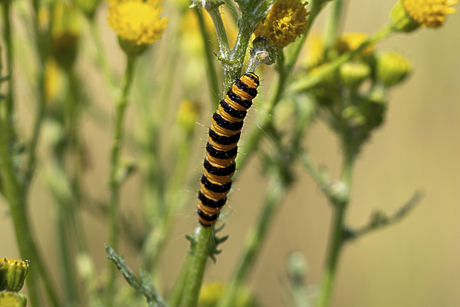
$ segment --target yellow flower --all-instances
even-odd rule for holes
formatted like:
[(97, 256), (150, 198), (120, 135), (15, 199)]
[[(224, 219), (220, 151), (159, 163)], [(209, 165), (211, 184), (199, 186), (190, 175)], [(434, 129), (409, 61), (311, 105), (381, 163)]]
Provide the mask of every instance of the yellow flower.
[[(336, 42), (335, 47), (340, 54), (354, 50), (358, 48), (363, 42), (367, 40), (369, 34), (361, 33), (346, 33), (339, 37)], [(372, 54), (375, 49), (375, 45), (371, 44), (364, 49), (361, 53), (364, 57)]]
[[(226, 287), (226, 285), (220, 282), (212, 282), (214, 283), (204, 284), (200, 293), (198, 305), (202, 307), (212, 307), (216, 306), (224, 291)], [(248, 307), (259, 306), (252, 293), (246, 288), (239, 291), (237, 295), (236, 300), (232, 306), (237, 307)]]
[(266, 19), (259, 24), (254, 32), (256, 36), (264, 36), (269, 38), (271, 43), (279, 47), (283, 47), (294, 41), (306, 31), (307, 27), (307, 17), (310, 13), (305, 8), (308, 2), (303, 3), (299, 0), (277, 0), (273, 5), (266, 18)]
[(421, 27), (437, 28), (441, 26), (445, 23), (447, 15), (457, 12), (455, 8), (450, 7), (458, 2), (458, 0), (402, 0), (403, 5), (409, 16), (417, 22)]
[(45, 100), (47, 104), (50, 104), (57, 101), (63, 86), (63, 78), (61, 70), (56, 62), (53, 58), (49, 58), (46, 62), (45, 67)]
[(111, 28), (114, 29), (118, 36), (123, 40), (135, 45), (139, 46), (143, 45), (146, 46), (153, 43), (158, 39), (161, 38), (163, 32), (167, 26), (168, 17), (160, 18), (160, 14), (163, 8), (158, 7), (158, 0), (148, 0), (144, 2), (143, 0), (111, 0), (110, 3), (111, 7), (108, 10), (109, 15), (107, 19)]
[(180, 126), (189, 138), (193, 135), (196, 125), (197, 118), (199, 117), (200, 110), (200, 106), (196, 104), (189, 100), (183, 100), (180, 105), (177, 115), (177, 119)]
[(311, 68), (315, 67), (319, 65), (323, 62), (324, 58), (325, 47), (324, 46), (324, 40), (322, 36), (318, 33), (314, 34), (309, 34), (308, 51), (305, 59), (308, 67)]

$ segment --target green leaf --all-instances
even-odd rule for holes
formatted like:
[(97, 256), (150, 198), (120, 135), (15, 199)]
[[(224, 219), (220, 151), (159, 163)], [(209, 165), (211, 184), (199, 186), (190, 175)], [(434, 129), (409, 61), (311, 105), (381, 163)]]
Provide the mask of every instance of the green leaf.
[(109, 245), (105, 245), (107, 256), (108, 259), (112, 260), (117, 267), (118, 270), (123, 276), (130, 286), (140, 293), (145, 296), (149, 307), (166, 307), (168, 306), (164, 299), (158, 292), (152, 282), (148, 273), (144, 268), (139, 269), (140, 279), (135, 275), (127, 265), (125, 260), (123, 256), (118, 256), (113, 249)]

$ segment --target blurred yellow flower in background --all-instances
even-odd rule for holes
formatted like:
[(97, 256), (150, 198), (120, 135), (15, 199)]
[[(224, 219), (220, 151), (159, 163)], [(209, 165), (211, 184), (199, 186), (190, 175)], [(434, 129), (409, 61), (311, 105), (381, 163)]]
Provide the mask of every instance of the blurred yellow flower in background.
[(143, 0), (111, 0), (109, 2), (111, 6), (108, 10), (109, 15), (107, 19), (111, 28), (114, 29), (118, 36), (124, 40), (137, 45), (146, 45), (154, 43), (157, 39), (161, 38), (163, 31), (167, 28), (168, 17), (160, 18), (162, 8), (158, 7), (159, 1), (155, 0), (148, 0), (144, 2)]
[(62, 73), (58, 65), (54, 59), (50, 57), (47, 61), (45, 65), (45, 74), (44, 72), (45, 79), (45, 100), (47, 104), (52, 103), (57, 100), (62, 90), (63, 84), (63, 79)]
[(305, 59), (305, 64), (309, 67), (315, 67), (319, 65), (323, 62), (324, 58), (324, 53), (325, 49), (324, 44), (324, 40), (321, 34), (319, 33), (311, 33), (309, 36), (308, 43), (308, 47)]
[[(365, 33), (351, 32), (349, 33), (345, 33), (338, 38), (335, 44), (335, 47), (340, 54), (347, 52), (352, 51), (358, 48), (363, 42), (367, 40), (369, 36)], [(371, 44), (361, 51), (361, 54), (364, 56), (371, 55), (375, 49), (375, 45)]]
[(307, 27), (307, 18), (310, 13), (305, 8), (308, 2), (303, 3), (299, 0), (277, 0), (273, 5), (266, 18), (266, 19), (259, 24), (254, 32), (256, 36), (264, 36), (269, 38), (271, 43), (279, 47), (283, 47), (294, 41), (306, 31)]
[(437, 28), (441, 26), (445, 23), (447, 15), (457, 12), (455, 8), (450, 7), (458, 2), (458, 0), (401, 0), (409, 16), (417, 22), (421, 27)]

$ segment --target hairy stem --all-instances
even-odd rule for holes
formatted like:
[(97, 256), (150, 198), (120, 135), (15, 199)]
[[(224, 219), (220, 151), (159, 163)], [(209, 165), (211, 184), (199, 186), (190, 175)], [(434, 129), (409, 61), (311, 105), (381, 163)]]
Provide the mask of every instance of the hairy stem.
[(191, 254), (189, 254), (190, 260), (187, 270), (187, 281), (184, 288), (182, 302), (179, 306), (183, 307), (193, 307), (197, 306), (199, 295), (208, 258), (210, 255), (214, 237), (213, 235), (214, 227), (210, 227), (206, 228), (201, 226), (198, 226), (195, 232), (195, 238), (196, 242), (192, 249)]

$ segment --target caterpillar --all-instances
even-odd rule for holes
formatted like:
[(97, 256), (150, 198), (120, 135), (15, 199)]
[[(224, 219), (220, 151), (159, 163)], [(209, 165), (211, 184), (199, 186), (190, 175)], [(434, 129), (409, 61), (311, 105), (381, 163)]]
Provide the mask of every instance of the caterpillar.
[(209, 129), (208, 141), (206, 145), (206, 155), (203, 166), (204, 172), (201, 178), (201, 188), (197, 195), (199, 200), (197, 212), (200, 224), (204, 227), (210, 227), (215, 223), (219, 216), (221, 208), (226, 204), (227, 196), (232, 184), (232, 178), (236, 168), (235, 160), (238, 148), (237, 145), (240, 138), (243, 122), (248, 110), (252, 104), (252, 100), (256, 97), (259, 84), (259, 79), (257, 75), (251, 72), (244, 74), (241, 78), (235, 81), (226, 93), (225, 99), (221, 100), (217, 111), (213, 114), (211, 127)]

